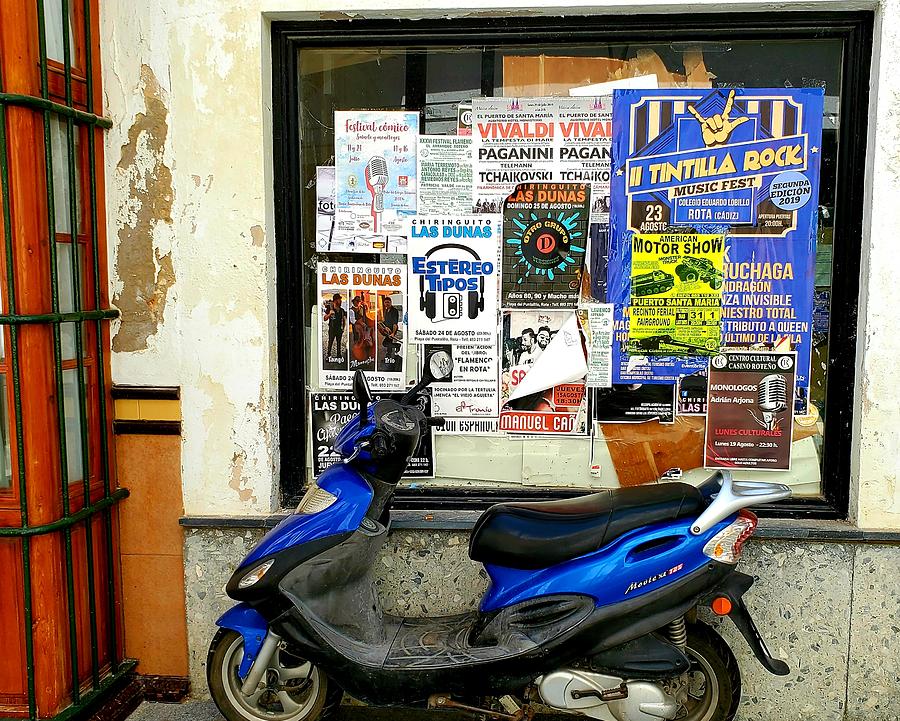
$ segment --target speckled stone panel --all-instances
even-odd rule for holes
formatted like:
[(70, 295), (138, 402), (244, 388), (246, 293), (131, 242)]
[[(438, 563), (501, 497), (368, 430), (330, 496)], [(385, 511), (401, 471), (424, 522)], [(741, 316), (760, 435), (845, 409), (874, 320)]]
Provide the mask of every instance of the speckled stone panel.
[(860, 546), (857, 548), (853, 584), (853, 613), (851, 626), (850, 655), (851, 660), (848, 681), (848, 707), (847, 720), (852, 721), (895, 721), (900, 718), (900, 546)]
[[(740, 568), (758, 579), (745, 599), (773, 655), (786, 660), (792, 673), (780, 679), (763, 670), (731, 622), (709, 618), (730, 644), (738, 660), (744, 682), (739, 721), (837, 720), (896, 721), (900, 716), (892, 707), (900, 697), (895, 684), (900, 666), (897, 570), (900, 566), (900, 548), (834, 544), (758, 541), (747, 546)], [(376, 562), (375, 579), (386, 612), (414, 616), (460, 613), (475, 608), (488, 582), (482, 567), (468, 559), (466, 531), (397, 531), (390, 535)], [(216, 618), (232, 604), (222, 591), (233, 569), (261, 535), (260, 531), (193, 529), (186, 534), (185, 562), (191, 679), (195, 696), (206, 695), (205, 661)], [(850, 691), (847, 705), (848, 653), (852, 659), (849, 670)], [(850, 633), (852, 603), (853, 639)]]
[(739, 569), (758, 579), (745, 597), (745, 601), (772, 655), (787, 662), (792, 673), (783, 677), (774, 676), (762, 668), (731, 621), (714, 622), (734, 651), (742, 674), (743, 692), (738, 718), (742, 721), (838, 720), (844, 717), (849, 633), (853, 547), (839, 545), (759, 541), (747, 546)]

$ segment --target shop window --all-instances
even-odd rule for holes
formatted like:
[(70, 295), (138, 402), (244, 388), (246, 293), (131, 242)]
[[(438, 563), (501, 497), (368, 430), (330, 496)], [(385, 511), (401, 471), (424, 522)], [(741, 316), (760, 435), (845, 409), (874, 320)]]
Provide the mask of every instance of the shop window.
[[(404, 110), (419, 113), (421, 134), (457, 135), (461, 105), (480, 97), (522, 98), (569, 95), (574, 88), (653, 74), (660, 88), (821, 88), (824, 94), (815, 263), (814, 298), (804, 299), (816, 310), (810, 318), (811, 371), (801, 399), (805, 412), (794, 418), (791, 469), (765, 474), (792, 486), (795, 498), (770, 513), (845, 517), (849, 484), (849, 436), (855, 351), (855, 313), (858, 291), (863, 168), (871, 20), (870, 14), (794, 14), (715, 17), (620, 19), (582, 18), (470, 22), (278, 23), (273, 26), (281, 433), (282, 501), (289, 507), (312, 476), (316, 446), (310, 443), (309, 393), (324, 388), (317, 359), (325, 342), (315, 318), (329, 298), (318, 297), (316, 266), (322, 262), (405, 263), (405, 256), (388, 252), (349, 252), (350, 247), (316, 246), (317, 168), (335, 164), (335, 112), (351, 110)], [(670, 423), (603, 423), (587, 436), (542, 437), (439, 435), (434, 438), (434, 478), (404, 482), (398, 502), (421, 508), (474, 507), (494, 499), (567, 496), (595, 489), (647, 483), (666, 476), (696, 482), (710, 475), (703, 467), (704, 419), (685, 415)], [(777, 109), (769, 120), (775, 135), (794, 117)], [(409, 342), (405, 364), (409, 381), (417, 368), (416, 346)], [(378, 302), (371, 304), (374, 321), (382, 320)], [(356, 294), (352, 290), (340, 301), (347, 306)], [(518, 352), (501, 344), (498, 355)]]

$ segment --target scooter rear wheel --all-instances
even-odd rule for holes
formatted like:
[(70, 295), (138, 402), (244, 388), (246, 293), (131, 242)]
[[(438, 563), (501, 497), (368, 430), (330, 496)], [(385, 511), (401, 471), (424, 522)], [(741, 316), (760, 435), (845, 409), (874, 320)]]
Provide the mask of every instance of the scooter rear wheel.
[(732, 721), (737, 713), (741, 695), (741, 676), (736, 660), (728, 644), (710, 627), (701, 622), (687, 625), (688, 636), (686, 652), (691, 662), (691, 669), (688, 673), (687, 696), (676, 717), (676, 721)]
[(320, 669), (280, 648), (275, 652), (259, 688), (248, 697), (242, 693), (238, 669), (243, 658), (243, 640), (239, 633), (227, 629), (220, 629), (212, 641), (207, 660), (207, 679), (211, 695), (218, 709), (228, 721), (324, 721), (336, 711), (344, 692)]

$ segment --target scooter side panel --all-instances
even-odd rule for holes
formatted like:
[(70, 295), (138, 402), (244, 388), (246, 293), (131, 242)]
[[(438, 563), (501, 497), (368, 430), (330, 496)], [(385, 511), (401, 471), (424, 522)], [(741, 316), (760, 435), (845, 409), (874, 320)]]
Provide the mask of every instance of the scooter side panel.
[(707, 541), (733, 521), (732, 517), (721, 522), (704, 534), (694, 536), (689, 532), (693, 519), (687, 518), (652, 525), (631, 531), (595, 552), (546, 569), (524, 570), (484, 564), (492, 582), (481, 603), (481, 612), (489, 612), (536, 597), (563, 594), (587, 594), (593, 597), (598, 607), (618, 603), (658, 589), (701, 568), (711, 560), (701, 552)]
[(325, 470), (318, 479), (317, 486), (338, 498), (335, 503), (326, 509), (314, 514), (296, 513), (286, 518), (264, 536), (239, 567), (244, 568), (259, 560), (288, 548), (320, 539), (329, 536), (352, 532), (358, 529), (372, 501), (374, 491), (360, 474), (345, 464), (339, 463)]

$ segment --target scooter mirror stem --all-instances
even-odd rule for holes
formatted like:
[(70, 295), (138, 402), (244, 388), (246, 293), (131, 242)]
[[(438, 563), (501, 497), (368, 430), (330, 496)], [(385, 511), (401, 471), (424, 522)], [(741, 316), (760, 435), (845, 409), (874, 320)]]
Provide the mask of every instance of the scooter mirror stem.
[(368, 406), (371, 401), (371, 394), (366, 377), (362, 370), (357, 370), (354, 376), (353, 383), (353, 394), (360, 406), (359, 419), (359, 424), (361, 428), (367, 423), (367, 416)]

